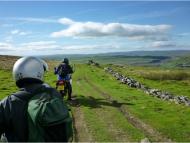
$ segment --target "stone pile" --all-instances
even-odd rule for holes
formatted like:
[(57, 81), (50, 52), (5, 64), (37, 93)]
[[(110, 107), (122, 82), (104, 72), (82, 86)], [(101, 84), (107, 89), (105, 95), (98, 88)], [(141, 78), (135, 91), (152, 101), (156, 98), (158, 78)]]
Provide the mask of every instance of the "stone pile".
[(87, 64), (90, 65), (97, 66), (98, 68), (99, 64), (99, 63), (92, 61), (94, 60), (89, 60)]
[(140, 83), (132, 78), (125, 76), (119, 73), (114, 71), (114, 70), (109, 67), (104, 68), (105, 71), (109, 73), (123, 84), (126, 84), (131, 87), (136, 88), (143, 90), (146, 94), (159, 98), (163, 100), (166, 100), (174, 102), (177, 104), (185, 104), (186, 106), (190, 106), (190, 99), (188, 97), (184, 96), (174, 96), (173, 94), (159, 90), (160, 89), (153, 89), (146, 86)]

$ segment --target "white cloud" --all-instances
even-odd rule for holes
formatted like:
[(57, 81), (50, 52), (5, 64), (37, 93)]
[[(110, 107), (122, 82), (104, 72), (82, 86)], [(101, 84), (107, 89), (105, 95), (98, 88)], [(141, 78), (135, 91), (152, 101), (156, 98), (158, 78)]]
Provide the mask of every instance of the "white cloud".
[(0, 48), (7, 48), (12, 46), (8, 43), (0, 43)]
[(18, 44), (2, 42), (0, 42), (0, 54), (17, 55), (41, 55), (62, 54), (89, 54), (96, 53), (117, 52), (127, 51), (142, 50), (164, 50), (171, 49), (173, 50), (178, 49), (185, 50), (190, 49), (190, 45), (184, 45), (170, 41), (158, 41), (150, 43), (145, 43), (148, 45), (144, 45), (142, 41), (141, 44), (135, 44), (132, 46), (129, 44), (113, 42), (109, 43), (86, 44), (61, 45), (55, 41), (36, 41), (34, 42), (22, 43)]
[(9, 28), (9, 27), (13, 27), (15, 25), (13, 24), (1, 24), (0, 27)]
[(67, 25), (68, 25), (68, 28), (57, 32), (53, 32), (51, 35), (51, 36), (56, 38), (61, 37), (101, 37), (109, 36), (122, 37), (134, 38), (137, 37), (141, 37), (146, 38), (152, 36), (163, 35), (167, 34), (168, 30), (171, 29), (171, 25), (164, 25), (166, 24), (160, 25), (141, 25), (122, 23), (107, 23), (109, 24), (94, 22), (76, 22), (70, 19), (66, 18), (63, 18), (58, 21), (62, 24)]
[(19, 33), (19, 30), (17, 28), (16, 30), (12, 30), (11, 33), (12, 34), (14, 35)]
[(10, 35), (4, 38), (5, 43), (6, 42), (9, 43), (13, 41), (13, 37), (14, 36)]
[(46, 18), (42, 18), (28, 17), (7, 17), (5, 18), (0, 18), (0, 19), (7, 20), (12, 20), (26, 22), (43, 23), (57, 23), (57, 20), (56, 19)]
[(15, 20), (25, 21), (28, 22), (32, 22), (45, 23), (56, 23), (58, 22), (54, 19), (46, 18), (39, 18), (27, 17), (23, 17), (21, 18), (15, 18)]
[(17, 35), (24, 36), (30, 34), (30, 32), (25, 32), (18, 29), (14, 29), (16, 30), (12, 30), (10, 33), (13, 35)]
[(24, 36), (30, 34), (26, 32), (21, 32), (18, 34)]
[(183, 37), (190, 36), (190, 33), (186, 33), (188, 32), (184, 33), (181, 33), (176, 36)]
[(56, 23), (58, 22), (54, 19), (46, 18), (34, 18), (30, 17), (26, 17), (24, 18), (20, 18), (17, 20), (21, 20), (29, 22), (33, 22), (46, 23)]
[(37, 55), (50, 54), (53, 52), (51, 51), (56, 51), (57, 53), (56, 49), (60, 48), (59, 47), (55, 41), (39, 41), (37, 42), (33, 42), (17, 44), (11, 43), (0, 42), (0, 54), (17, 55)]
[(80, 54), (99, 53), (101, 50), (101, 54), (103, 52), (113, 52), (119, 50), (117, 49), (122, 50), (122, 48), (120, 48), (120, 46), (113, 44), (95, 44), (91, 45), (85, 44), (64, 45), (61, 45), (56, 42), (56, 41), (38, 41), (34, 42), (24, 43), (18, 44), (4, 43), (0, 43), (0, 54), (20, 55), (39, 55), (58, 54)]
[(68, 18), (62, 18), (58, 20), (59, 23), (67, 25), (71, 25), (75, 23), (74, 21)]
[(1, 52), (8, 51), (15, 51), (15, 49), (14, 49), (12, 44), (3, 42), (0, 42), (0, 50)]
[(36, 42), (23, 43), (20, 45), (23, 49), (32, 50), (43, 50), (41, 51), (45, 50), (49, 50), (53, 49), (53, 50), (60, 47), (58, 46), (60, 45), (57, 45), (56, 41), (40, 41)]
[[(107, 45), (66, 45), (68, 46), (64, 46), (63, 45), (62, 50), (79, 50), (79, 51), (83, 50), (87, 50), (100, 49), (107, 47)], [(110, 44), (109, 46), (111, 46)]]
[(117, 45), (113, 44), (95, 44), (91, 45), (85, 44), (87, 45), (83, 44), (78, 44), (80, 45), (68, 45), (60, 46), (60, 48), (54, 50), (58, 50), (60, 52), (58, 53), (69, 54), (87, 54), (100, 53), (115, 52), (119, 50), (121, 51), (125, 50), (124, 51), (127, 49), (124, 49), (121, 47)]
[(151, 47), (156, 48), (168, 48), (169, 47), (174, 48), (178, 45), (174, 42), (172, 41), (156, 41), (152, 43), (151, 46)]

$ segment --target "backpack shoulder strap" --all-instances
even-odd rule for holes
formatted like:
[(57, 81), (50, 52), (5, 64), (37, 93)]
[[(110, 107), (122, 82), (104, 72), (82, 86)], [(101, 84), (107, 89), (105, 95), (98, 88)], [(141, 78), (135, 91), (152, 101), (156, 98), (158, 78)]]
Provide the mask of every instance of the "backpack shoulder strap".
[(14, 97), (21, 100), (28, 101), (31, 97), (31, 93), (30, 93), (26, 91), (22, 90), (17, 92), (13, 94), (12, 93), (13, 97)]
[(13, 94), (13, 96), (20, 99), (21, 100), (29, 101), (33, 96), (39, 93), (44, 91), (46, 87), (47, 88), (49, 87), (46, 85), (42, 85), (38, 87), (32, 91), (29, 91), (31, 92), (24, 90), (26, 89), (21, 89), (21, 90)]

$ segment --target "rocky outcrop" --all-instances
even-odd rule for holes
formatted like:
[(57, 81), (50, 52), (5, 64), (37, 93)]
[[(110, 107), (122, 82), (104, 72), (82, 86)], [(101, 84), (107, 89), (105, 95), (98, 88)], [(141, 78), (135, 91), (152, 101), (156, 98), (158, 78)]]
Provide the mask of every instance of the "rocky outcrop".
[(99, 63), (92, 61), (94, 60), (89, 60), (87, 64), (89, 65), (93, 65), (99, 67), (100, 66)]
[(107, 67), (103, 69), (105, 70), (105, 71), (109, 73), (123, 84), (127, 84), (129, 86), (133, 88), (137, 88), (142, 90), (147, 94), (161, 99), (164, 100), (175, 102), (177, 104), (185, 104), (186, 106), (190, 106), (190, 99), (188, 97), (184, 96), (180, 96), (174, 95), (170, 93), (163, 91), (162, 91), (158, 89), (153, 89), (146, 86), (137, 81), (132, 78), (126, 76), (114, 71), (112, 68), (108, 67)]
[(150, 143), (149, 139), (147, 138), (145, 138), (141, 140), (140, 143)]

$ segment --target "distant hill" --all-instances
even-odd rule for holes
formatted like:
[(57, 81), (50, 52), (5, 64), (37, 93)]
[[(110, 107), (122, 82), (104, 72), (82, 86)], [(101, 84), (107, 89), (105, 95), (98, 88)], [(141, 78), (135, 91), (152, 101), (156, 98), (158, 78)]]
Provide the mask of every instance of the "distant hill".
[(190, 50), (171, 50), (169, 51), (136, 51), (126, 52), (112, 53), (108, 53), (108, 55), (120, 55), (135, 56), (165, 56), (174, 57), (183, 56), (190, 55)]
[[(181, 68), (185, 68), (190, 67), (190, 51), (186, 50), (177, 50), (173, 51), (142, 51), (122, 52), (111, 53), (97, 54), (76, 54), (66, 55), (60, 54), (54, 55), (38, 56), (41, 58), (48, 60), (53, 60), (62, 61), (65, 57), (69, 58), (72, 64), (75, 63), (87, 63), (89, 59), (90, 60), (93, 60), (101, 64), (120, 64), (124, 65), (143, 66), (157, 66), (173, 68), (176, 67)], [(0, 68), (6, 69), (10, 69), (14, 62), (20, 57), (16, 56), (1, 56), (0, 54)]]
[(190, 55), (188, 56), (182, 56), (173, 58), (163, 65), (165, 67), (169, 67), (174, 68), (172, 67), (185, 68), (190, 68)]
[(190, 55), (190, 50), (172, 50), (170, 51), (137, 51), (123, 52), (107, 53), (91, 54), (59, 54), (53, 55), (39, 56), (41, 57), (49, 59), (52, 59), (61, 60), (65, 57), (71, 58), (74, 59), (80, 58), (83, 57), (81, 58), (95, 57), (99, 57), (116, 56), (161, 56), (174, 57)]
[(55, 55), (41, 56), (42, 58), (54, 60), (62, 60), (66, 57), (70, 59), (72, 63), (86, 63), (87, 61), (92, 59), (93, 60), (100, 63), (107, 64), (124, 64), (146, 66), (161, 66), (168, 67), (166, 66), (173, 67), (183, 67), (185, 64), (186, 66), (189, 60), (189, 64), (190, 62), (190, 58), (183, 58), (185, 57), (189, 57), (190, 55), (190, 51), (186, 50), (175, 50), (171, 51), (142, 51), (122, 52), (111, 53), (97, 54), (82, 54), (76, 55), (78, 54), (72, 55), (60, 55), (62, 54)]

